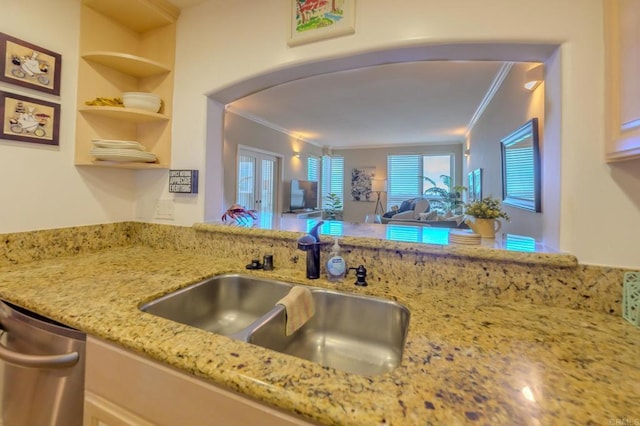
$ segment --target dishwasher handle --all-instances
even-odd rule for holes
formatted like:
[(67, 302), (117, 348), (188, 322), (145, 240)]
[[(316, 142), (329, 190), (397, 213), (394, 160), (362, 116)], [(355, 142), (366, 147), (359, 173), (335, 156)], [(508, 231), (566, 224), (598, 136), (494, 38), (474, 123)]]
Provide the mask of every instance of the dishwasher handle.
[(54, 355), (35, 355), (25, 354), (13, 351), (0, 344), (0, 359), (8, 363), (21, 367), (42, 369), (65, 368), (71, 367), (77, 363), (79, 359), (79, 355), (78, 352), (71, 352), (66, 354)]

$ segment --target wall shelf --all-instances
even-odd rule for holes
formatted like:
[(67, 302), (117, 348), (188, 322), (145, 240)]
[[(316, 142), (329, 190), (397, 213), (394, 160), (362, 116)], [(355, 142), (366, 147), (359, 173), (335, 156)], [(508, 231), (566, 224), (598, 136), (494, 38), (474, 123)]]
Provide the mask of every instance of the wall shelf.
[(104, 65), (134, 77), (138, 78), (164, 74), (171, 72), (170, 68), (158, 62), (137, 56), (119, 52), (97, 51), (89, 52), (82, 55), (84, 59)]
[[(166, 0), (81, 0), (80, 35), (80, 59), (78, 63), (78, 79), (76, 125), (75, 165), (86, 167), (108, 167), (122, 169), (168, 169), (171, 163), (171, 121), (173, 102), (173, 68), (175, 60), (176, 26), (179, 10)], [(157, 163), (98, 161), (90, 154), (94, 139), (137, 141), (157, 157)], [(162, 113), (157, 113), (119, 106), (94, 106), (84, 104), (97, 98), (121, 98), (123, 92), (147, 92), (157, 94), (163, 102)]]
[(124, 120), (133, 123), (141, 123), (157, 121), (168, 121), (170, 117), (159, 113), (153, 113), (145, 110), (121, 107), (99, 106), (87, 106), (79, 108), (79, 111), (83, 113), (94, 114), (105, 117), (120, 120)]
[(179, 9), (175, 6), (162, 0), (82, 0), (82, 4), (91, 8), (103, 15), (137, 32), (142, 33), (150, 31), (156, 28), (175, 23), (180, 13)]
[(168, 169), (171, 167), (167, 164), (157, 163), (128, 162), (121, 162), (103, 161), (95, 160), (84, 163), (77, 163), (76, 166), (103, 167), (108, 168), (129, 169), (134, 170), (157, 169)]

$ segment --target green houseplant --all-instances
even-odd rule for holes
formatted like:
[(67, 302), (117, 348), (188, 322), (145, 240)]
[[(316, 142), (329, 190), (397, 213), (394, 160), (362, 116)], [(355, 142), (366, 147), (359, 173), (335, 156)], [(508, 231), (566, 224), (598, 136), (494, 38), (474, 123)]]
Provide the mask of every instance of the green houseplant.
[(424, 176), (423, 178), (433, 186), (424, 191), (424, 195), (432, 195), (438, 197), (429, 199), (432, 209), (438, 211), (439, 214), (446, 214), (449, 212), (456, 214), (462, 213), (464, 205), (462, 198), (463, 193), (467, 190), (467, 188), (459, 185), (451, 186), (451, 177), (447, 175), (440, 175), (440, 179), (446, 188), (438, 187), (434, 179)]
[(464, 221), (474, 232), (485, 238), (495, 238), (495, 233), (501, 229), (502, 223), (497, 219), (501, 218), (510, 221), (508, 213), (502, 209), (500, 201), (489, 196), (482, 199), (465, 204), (465, 214), (472, 217), (473, 220), (468, 219)]
[(337, 194), (333, 193), (329, 193), (328, 195), (324, 197), (325, 201), (324, 208), (323, 207), (325, 218), (331, 220), (336, 220), (339, 212), (341, 211), (343, 207), (340, 199)]
[(482, 199), (465, 204), (465, 214), (476, 218), (487, 219), (497, 219), (502, 218), (509, 222), (510, 220), (509, 214), (502, 209), (500, 201), (489, 196)]

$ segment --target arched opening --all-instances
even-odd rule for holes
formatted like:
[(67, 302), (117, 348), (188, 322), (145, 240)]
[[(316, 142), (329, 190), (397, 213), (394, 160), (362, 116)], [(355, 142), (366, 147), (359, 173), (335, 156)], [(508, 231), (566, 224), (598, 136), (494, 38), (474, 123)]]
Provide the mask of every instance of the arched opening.
[[(276, 69), (233, 84), (209, 94), (208, 120), (215, 121), (223, 120), (224, 106), (253, 93), (291, 81), (319, 75), (385, 64), (418, 61), (443, 60), (450, 61), (487, 61), (540, 62), (545, 63), (548, 83), (544, 86), (545, 102), (553, 106), (546, 116), (541, 138), (546, 142), (543, 152), (542, 165), (544, 171), (543, 188), (551, 187), (549, 183), (558, 181), (560, 172), (560, 65), (558, 44), (544, 43), (496, 43), (452, 44), (420, 45), (363, 52), (355, 55), (331, 57), (311, 62), (294, 64)], [(552, 247), (558, 247), (560, 212), (560, 191), (543, 189), (543, 203), (546, 207), (544, 222), (544, 242)], [(205, 190), (206, 209), (205, 220), (215, 220), (224, 209), (224, 204), (218, 184), (218, 189)], [(217, 147), (223, 147), (223, 134), (207, 134), (208, 147), (216, 147), (215, 153), (207, 150), (207, 158), (220, 154)]]

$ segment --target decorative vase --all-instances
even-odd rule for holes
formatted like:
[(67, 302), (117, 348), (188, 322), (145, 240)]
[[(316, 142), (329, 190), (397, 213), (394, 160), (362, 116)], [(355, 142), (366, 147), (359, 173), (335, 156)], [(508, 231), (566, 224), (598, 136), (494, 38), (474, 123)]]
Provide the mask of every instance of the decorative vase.
[(495, 239), (495, 233), (501, 229), (501, 223), (499, 220), (495, 219), (479, 218), (473, 217), (473, 221), (468, 219), (464, 222), (474, 231), (472, 232), (479, 234), (483, 238)]

